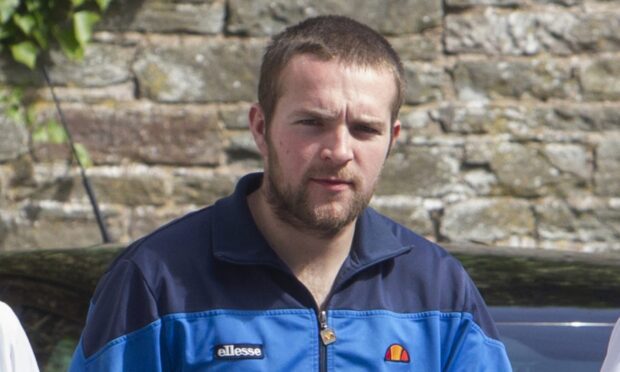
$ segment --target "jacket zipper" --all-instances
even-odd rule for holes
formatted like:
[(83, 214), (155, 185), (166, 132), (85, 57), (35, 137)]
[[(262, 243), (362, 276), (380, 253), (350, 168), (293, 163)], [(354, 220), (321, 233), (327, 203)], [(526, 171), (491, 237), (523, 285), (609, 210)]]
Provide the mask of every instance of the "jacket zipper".
[(327, 315), (325, 310), (317, 311), (319, 327), (319, 333), (320, 337), (319, 346), (319, 372), (327, 372), (327, 346), (335, 342), (336, 340), (336, 335), (334, 330), (328, 326), (327, 319)]

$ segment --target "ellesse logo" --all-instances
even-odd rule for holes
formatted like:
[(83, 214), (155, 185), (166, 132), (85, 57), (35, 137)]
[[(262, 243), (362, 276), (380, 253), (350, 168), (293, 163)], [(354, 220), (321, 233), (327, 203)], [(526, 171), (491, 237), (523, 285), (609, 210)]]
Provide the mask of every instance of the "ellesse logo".
[(405, 363), (409, 363), (410, 361), (409, 353), (407, 351), (402, 345), (398, 344), (391, 344), (388, 348), (385, 354), (385, 361)]
[(264, 355), (263, 350), (263, 345), (257, 344), (224, 344), (220, 345), (217, 345), (214, 350), (214, 355), (216, 359), (236, 360), (247, 359), (263, 359)]

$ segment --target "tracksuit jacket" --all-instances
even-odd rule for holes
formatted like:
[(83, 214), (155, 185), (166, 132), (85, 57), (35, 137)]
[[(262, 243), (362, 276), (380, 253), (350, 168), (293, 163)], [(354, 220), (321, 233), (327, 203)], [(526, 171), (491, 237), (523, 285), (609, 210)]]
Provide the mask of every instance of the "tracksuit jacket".
[(459, 262), (441, 248), (367, 207), (358, 219), (351, 252), (341, 268), (323, 309), (318, 309), (313, 297), (272, 250), (254, 223), (245, 197), (259, 187), (262, 174), (251, 174), (241, 179), (233, 195), (174, 221), (132, 244), (117, 258), (101, 280), (92, 299), (86, 325), (72, 361), (71, 371), (470, 371), (511, 371), (503, 343), (499, 342), (493, 322), (479, 293)]

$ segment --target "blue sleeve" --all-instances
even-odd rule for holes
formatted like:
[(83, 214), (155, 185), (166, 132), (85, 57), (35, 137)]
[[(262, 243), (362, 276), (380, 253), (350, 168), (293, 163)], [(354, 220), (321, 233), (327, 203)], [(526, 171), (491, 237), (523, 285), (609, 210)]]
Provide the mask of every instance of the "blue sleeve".
[(450, 353), (444, 370), (452, 372), (460, 371), (467, 372), (508, 372), (512, 370), (504, 345), (499, 339), (498, 333), (493, 320), (480, 293), (464, 268), (461, 273), (461, 281), (464, 285), (464, 295), (463, 299), (465, 309), (464, 314), (472, 314), (464, 317), (452, 339), (453, 343), (450, 349)]
[(83, 332), (78, 346), (74, 353), (70, 371), (163, 371), (163, 361), (162, 348), (160, 343), (161, 324), (153, 294), (140, 271), (132, 261), (120, 259), (101, 280), (93, 297)]
[(460, 328), (455, 336), (450, 355), (443, 371), (456, 372), (511, 372), (512, 368), (507, 355), (504, 345), (498, 340), (488, 337), (478, 325), (471, 319), (462, 321)]

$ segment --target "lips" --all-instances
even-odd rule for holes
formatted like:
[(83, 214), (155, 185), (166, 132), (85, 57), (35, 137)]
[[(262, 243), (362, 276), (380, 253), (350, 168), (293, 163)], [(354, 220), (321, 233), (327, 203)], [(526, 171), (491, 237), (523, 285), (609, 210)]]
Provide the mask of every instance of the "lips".
[(322, 178), (316, 177), (318, 178), (310, 178), (310, 181), (323, 187), (329, 190), (335, 191), (339, 191), (351, 188), (354, 186), (354, 182), (349, 180), (336, 178)]

